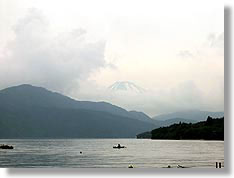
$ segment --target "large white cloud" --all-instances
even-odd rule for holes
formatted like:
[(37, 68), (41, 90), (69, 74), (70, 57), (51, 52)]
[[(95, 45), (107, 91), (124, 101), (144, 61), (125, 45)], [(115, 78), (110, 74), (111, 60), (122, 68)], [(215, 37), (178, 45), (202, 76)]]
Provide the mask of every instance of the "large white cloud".
[(80, 28), (71, 31), (71, 32), (56, 34), (50, 31), (50, 24), (40, 11), (36, 9), (31, 9), (24, 18), (20, 19), (13, 29), (15, 36), (14, 40), (8, 43), (7, 47), (1, 50), (0, 61), (0, 86), (1, 88), (24, 83), (28, 83), (45, 87), (62, 92), (66, 92), (72, 88), (79, 86), (79, 81), (88, 78), (90, 75), (106, 65), (104, 57), (105, 45), (105, 41), (92, 41), (87, 40), (87, 30)]

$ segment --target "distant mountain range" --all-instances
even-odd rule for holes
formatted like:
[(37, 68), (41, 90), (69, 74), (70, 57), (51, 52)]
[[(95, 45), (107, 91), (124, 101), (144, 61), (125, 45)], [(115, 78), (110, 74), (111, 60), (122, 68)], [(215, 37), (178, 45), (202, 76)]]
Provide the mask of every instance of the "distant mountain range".
[(198, 121), (188, 119), (180, 118), (171, 118), (173, 119), (169, 119), (162, 121), (164, 120), (153, 120), (153, 123), (158, 126), (162, 127), (163, 126), (170, 126), (171, 124), (180, 123), (180, 122), (185, 123), (195, 123)]
[(148, 130), (157, 126), (153, 123), (144, 121), (146, 116), (144, 114), (136, 112), (129, 112), (122, 108), (105, 102), (78, 101), (58, 93), (50, 91), (41, 87), (37, 87), (25, 84), (23, 85), (7, 88), (0, 91), (0, 138), (69, 138), (110, 138), (133, 137), (139, 132)]
[(215, 118), (219, 118), (224, 116), (224, 112), (211, 112), (207, 111), (191, 110), (187, 110), (189, 111), (173, 112), (175, 113), (164, 114), (153, 117), (152, 118), (153, 120), (160, 121), (167, 121), (165, 120), (177, 118), (176, 120), (178, 120), (178, 118), (184, 119), (188, 121), (196, 122), (201, 121), (205, 121), (209, 115), (210, 116)]

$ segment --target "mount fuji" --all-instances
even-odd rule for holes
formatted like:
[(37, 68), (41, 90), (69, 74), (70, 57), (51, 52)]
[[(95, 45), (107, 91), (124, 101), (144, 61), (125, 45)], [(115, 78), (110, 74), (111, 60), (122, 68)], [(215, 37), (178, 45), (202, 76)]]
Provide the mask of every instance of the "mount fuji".
[(119, 91), (129, 92), (140, 93), (144, 93), (145, 91), (146, 90), (138, 86), (132, 82), (128, 81), (118, 81), (116, 82), (110, 86), (109, 85), (108, 90), (112, 91), (116, 91), (114, 92)]

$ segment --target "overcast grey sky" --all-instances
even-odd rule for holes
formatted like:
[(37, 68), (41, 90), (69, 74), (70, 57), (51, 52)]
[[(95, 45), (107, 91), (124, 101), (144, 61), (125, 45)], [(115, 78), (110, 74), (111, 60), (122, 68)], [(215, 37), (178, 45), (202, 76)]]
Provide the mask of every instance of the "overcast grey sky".
[[(180, 110), (195, 109), (214, 111), (224, 111), (224, 6), (218, 1), (207, 0), (203, 1), (167, 0), (157, 1), (149, 0), (145, 1), (141, 0), (132, 1), (128, 0), (101, 0), (97, 1), (93, 0), (80, 1), (76, 0), (23, 0), (19, 1), (13, 0), (0, 0), (0, 89), (19, 84), (27, 83), (48, 88), (80, 100), (107, 101), (130, 110), (140, 110), (152, 116), (163, 113), (172, 112)], [(145, 89), (145, 93), (123, 92), (114, 92), (107, 91), (107, 87), (117, 81), (130, 81)]]

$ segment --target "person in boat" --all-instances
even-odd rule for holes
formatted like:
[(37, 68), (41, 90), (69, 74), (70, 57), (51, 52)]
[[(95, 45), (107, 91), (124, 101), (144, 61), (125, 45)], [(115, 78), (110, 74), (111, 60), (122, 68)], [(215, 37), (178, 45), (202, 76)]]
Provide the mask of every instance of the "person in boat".
[(120, 148), (118, 149), (123, 148), (127, 148), (125, 146), (121, 146), (119, 143), (117, 146), (113, 146), (113, 148)]

